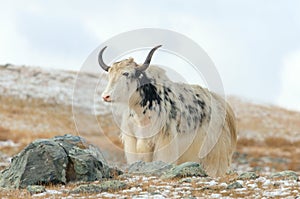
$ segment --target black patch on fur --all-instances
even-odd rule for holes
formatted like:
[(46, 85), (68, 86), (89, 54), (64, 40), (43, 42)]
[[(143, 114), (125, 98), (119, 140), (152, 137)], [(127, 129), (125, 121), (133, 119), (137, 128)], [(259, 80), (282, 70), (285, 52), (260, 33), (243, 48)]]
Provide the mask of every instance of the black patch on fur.
[(176, 119), (177, 113), (177, 109), (176, 105), (174, 101), (170, 100), (171, 109), (170, 112), (170, 118), (175, 119)]
[(147, 109), (144, 109), (143, 112), (143, 114), (146, 114)]
[(198, 109), (190, 105), (188, 105), (188, 109), (189, 113), (195, 115), (193, 114), (197, 114), (198, 111), (196, 110)]
[(179, 133), (181, 133), (180, 124), (181, 123), (177, 122), (176, 127), (176, 131)]
[(171, 89), (165, 86), (163, 86), (163, 90), (164, 94), (165, 106), (167, 102), (169, 103), (171, 108), (170, 110), (169, 117), (172, 119), (176, 119), (177, 115), (177, 109), (176, 102), (170, 98), (170, 93), (172, 93)]
[(164, 99), (165, 101), (169, 101), (169, 96), (167, 92), (165, 90), (164, 93)]
[(192, 126), (191, 125), (191, 117), (192, 116), (188, 115), (187, 120), (188, 127)]
[(183, 103), (185, 102), (185, 98), (184, 97), (180, 92), (179, 96), (179, 100)]
[(163, 86), (163, 89), (165, 98), (169, 98), (169, 92), (171, 92), (171, 90), (165, 86)]
[(194, 98), (193, 103), (201, 107), (202, 110), (204, 110), (205, 106), (205, 102), (201, 100)]
[(169, 93), (172, 92), (170, 88), (166, 87), (163, 88)]
[(212, 111), (210, 106), (209, 108), (207, 120), (209, 122), (210, 121), (212, 116)]
[[(195, 124), (197, 124), (201, 126), (203, 122), (203, 121), (206, 117), (205, 108), (206, 105), (204, 101), (200, 98), (200, 94), (195, 94), (195, 96), (193, 96), (193, 102), (198, 108), (190, 107), (191, 106), (187, 107), (190, 109), (188, 109), (192, 114), (195, 110), (196, 112), (196, 116), (193, 117)], [(199, 106), (202, 109), (200, 110), (199, 110)], [(196, 128), (195, 126), (194, 128)]]
[(148, 108), (151, 110), (155, 103), (159, 105), (160, 105), (162, 100), (160, 96), (158, 95), (157, 90), (157, 89), (153, 84), (151, 79), (147, 77), (145, 73), (140, 71), (136, 70), (135, 77), (138, 83), (138, 87), (136, 91), (139, 92), (142, 99), (140, 103), (140, 104), (142, 107), (146, 107), (148, 104)]

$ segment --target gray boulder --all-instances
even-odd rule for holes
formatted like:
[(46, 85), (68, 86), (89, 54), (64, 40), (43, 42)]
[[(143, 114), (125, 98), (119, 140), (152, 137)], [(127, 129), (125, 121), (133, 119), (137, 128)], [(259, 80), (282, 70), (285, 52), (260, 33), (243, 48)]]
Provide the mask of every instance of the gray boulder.
[(163, 179), (168, 179), (179, 178), (196, 176), (203, 177), (207, 177), (207, 175), (205, 171), (202, 167), (201, 164), (193, 162), (186, 162), (172, 168), (165, 173), (165, 174), (160, 177)]
[(294, 180), (298, 180), (299, 176), (298, 175), (295, 171), (286, 170), (286, 171), (277, 172), (272, 174), (271, 177), (271, 178), (276, 179), (281, 179)]
[(13, 158), (11, 163), (7, 168), (0, 172), (0, 187), (7, 188), (25, 188), (29, 185), (52, 184), (65, 184), (69, 182), (84, 181), (94, 181), (113, 177), (122, 173), (120, 170), (109, 167), (103, 157), (99, 149), (89, 144), (82, 138), (78, 136), (65, 135), (63, 136), (57, 136), (51, 139), (43, 139), (37, 140), (28, 145), (26, 148)]
[(234, 189), (243, 188), (243, 186), (238, 182), (234, 182), (230, 184), (227, 186), (227, 189)]
[(29, 185), (28, 187), (27, 185), (27, 190), (31, 195), (41, 193), (46, 192), (46, 190), (44, 186), (36, 185)]
[(137, 161), (137, 162), (131, 164), (128, 168), (128, 173), (131, 174), (136, 174), (151, 175), (160, 176), (166, 172), (167, 171), (174, 167), (174, 165), (160, 161), (148, 162), (141, 161)]

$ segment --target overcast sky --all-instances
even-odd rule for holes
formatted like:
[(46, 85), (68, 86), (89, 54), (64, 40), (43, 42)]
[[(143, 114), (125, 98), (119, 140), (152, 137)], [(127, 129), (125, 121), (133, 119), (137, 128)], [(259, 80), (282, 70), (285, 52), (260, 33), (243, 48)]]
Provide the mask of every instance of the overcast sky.
[(79, 70), (89, 54), (103, 42), (120, 33), (140, 28), (162, 28), (172, 30), (185, 35), (199, 44), (208, 54), (215, 64), (220, 74), (227, 95), (235, 95), (259, 102), (280, 105), (287, 108), (300, 110), (300, 0), (294, 0), (215, 0), (209, 1), (193, 0), (189, 1), (175, 0), (127, 0), (119, 0), (109, 1), (99, 0), (81, 1), (69, 0), (64, 1), (52, 0), (46, 1), (30, 0), (26, 1), (0, 0), (0, 64), (10, 63), (21, 65), (29, 65), (70, 70)]

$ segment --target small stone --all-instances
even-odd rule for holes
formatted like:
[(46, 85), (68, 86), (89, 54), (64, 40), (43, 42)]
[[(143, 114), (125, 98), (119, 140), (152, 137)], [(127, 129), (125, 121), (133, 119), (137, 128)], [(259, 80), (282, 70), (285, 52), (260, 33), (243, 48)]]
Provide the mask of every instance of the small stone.
[(99, 193), (103, 191), (104, 191), (100, 185), (96, 184), (86, 184), (84, 185), (80, 185), (77, 187), (76, 187), (69, 192), (73, 194), (84, 193)]
[(179, 183), (191, 183), (192, 181), (193, 180), (189, 177), (190, 178), (184, 178), (179, 180)]
[(233, 155), (235, 160), (240, 164), (248, 164), (249, 162), (248, 158), (249, 159), (247, 154), (243, 153), (235, 152)]
[(226, 175), (237, 175), (237, 171), (233, 170), (228, 170), (230, 171), (226, 172)]
[(115, 191), (126, 188), (126, 183), (116, 180), (110, 180), (112, 181), (107, 181), (103, 182), (100, 184), (88, 184), (80, 185), (71, 190), (70, 193), (76, 193), (74, 194), (81, 193), (98, 193), (106, 191)]
[(227, 186), (227, 189), (232, 189), (243, 188), (243, 186), (238, 182), (234, 182), (230, 184)]
[(275, 182), (274, 184), (273, 182), (273, 186), (277, 188), (280, 187), (281, 184), (279, 182)]
[(31, 195), (41, 193), (46, 192), (46, 190), (44, 186), (36, 185), (29, 185), (28, 187), (27, 185), (27, 190)]
[(203, 177), (207, 177), (207, 174), (199, 163), (191, 162), (186, 162), (182, 164), (174, 167), (172, 168), (168, 171), (160, 178), (165, 179), (179, 178), (196, 176)]
[(156, 188), (154, 187), (148, 187), (147, 192), (152, 193), (154, 193), (156, 190)]
[(271, 175), (271, 178), (278, 178), (290, 180), (298, 180), (299, 177), (297, 173), (293, 171), (287, 170), (285, 171), (283, 171), (275, 173)]
[(252, 171), (255, 172), (260, 173), (264, 171), (264, 167), (260, 166), (257, 166), (253, 167)]
[(246, 180), (255, 179), (259, 177), (255, 172), (247, 172), (243, 173), (238, 176), (238, 180)]

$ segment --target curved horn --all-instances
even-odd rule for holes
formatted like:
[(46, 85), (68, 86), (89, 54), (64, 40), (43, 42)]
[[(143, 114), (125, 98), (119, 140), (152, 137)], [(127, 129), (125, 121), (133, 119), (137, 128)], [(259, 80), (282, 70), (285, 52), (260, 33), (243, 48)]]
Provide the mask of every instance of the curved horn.
[(103, 47), (99, 53), (98, 60), (98, 62), (99, 64), (103, 70), (108, 71), (108, 70), (110, 67), (111, 66), (107, 66), (104, 62), (102, 56), (104, 51), (107, 47), (106, 45), (104, 48)]
[(137, 69), (141, 71), (145, 71), (149, 66), (153, 55), (156, 50), (163, 45), (159, 45), (157, 46), (153, 48), (152, 48), (147, 57), (145, 61), (142, 66), (138, 67)]

